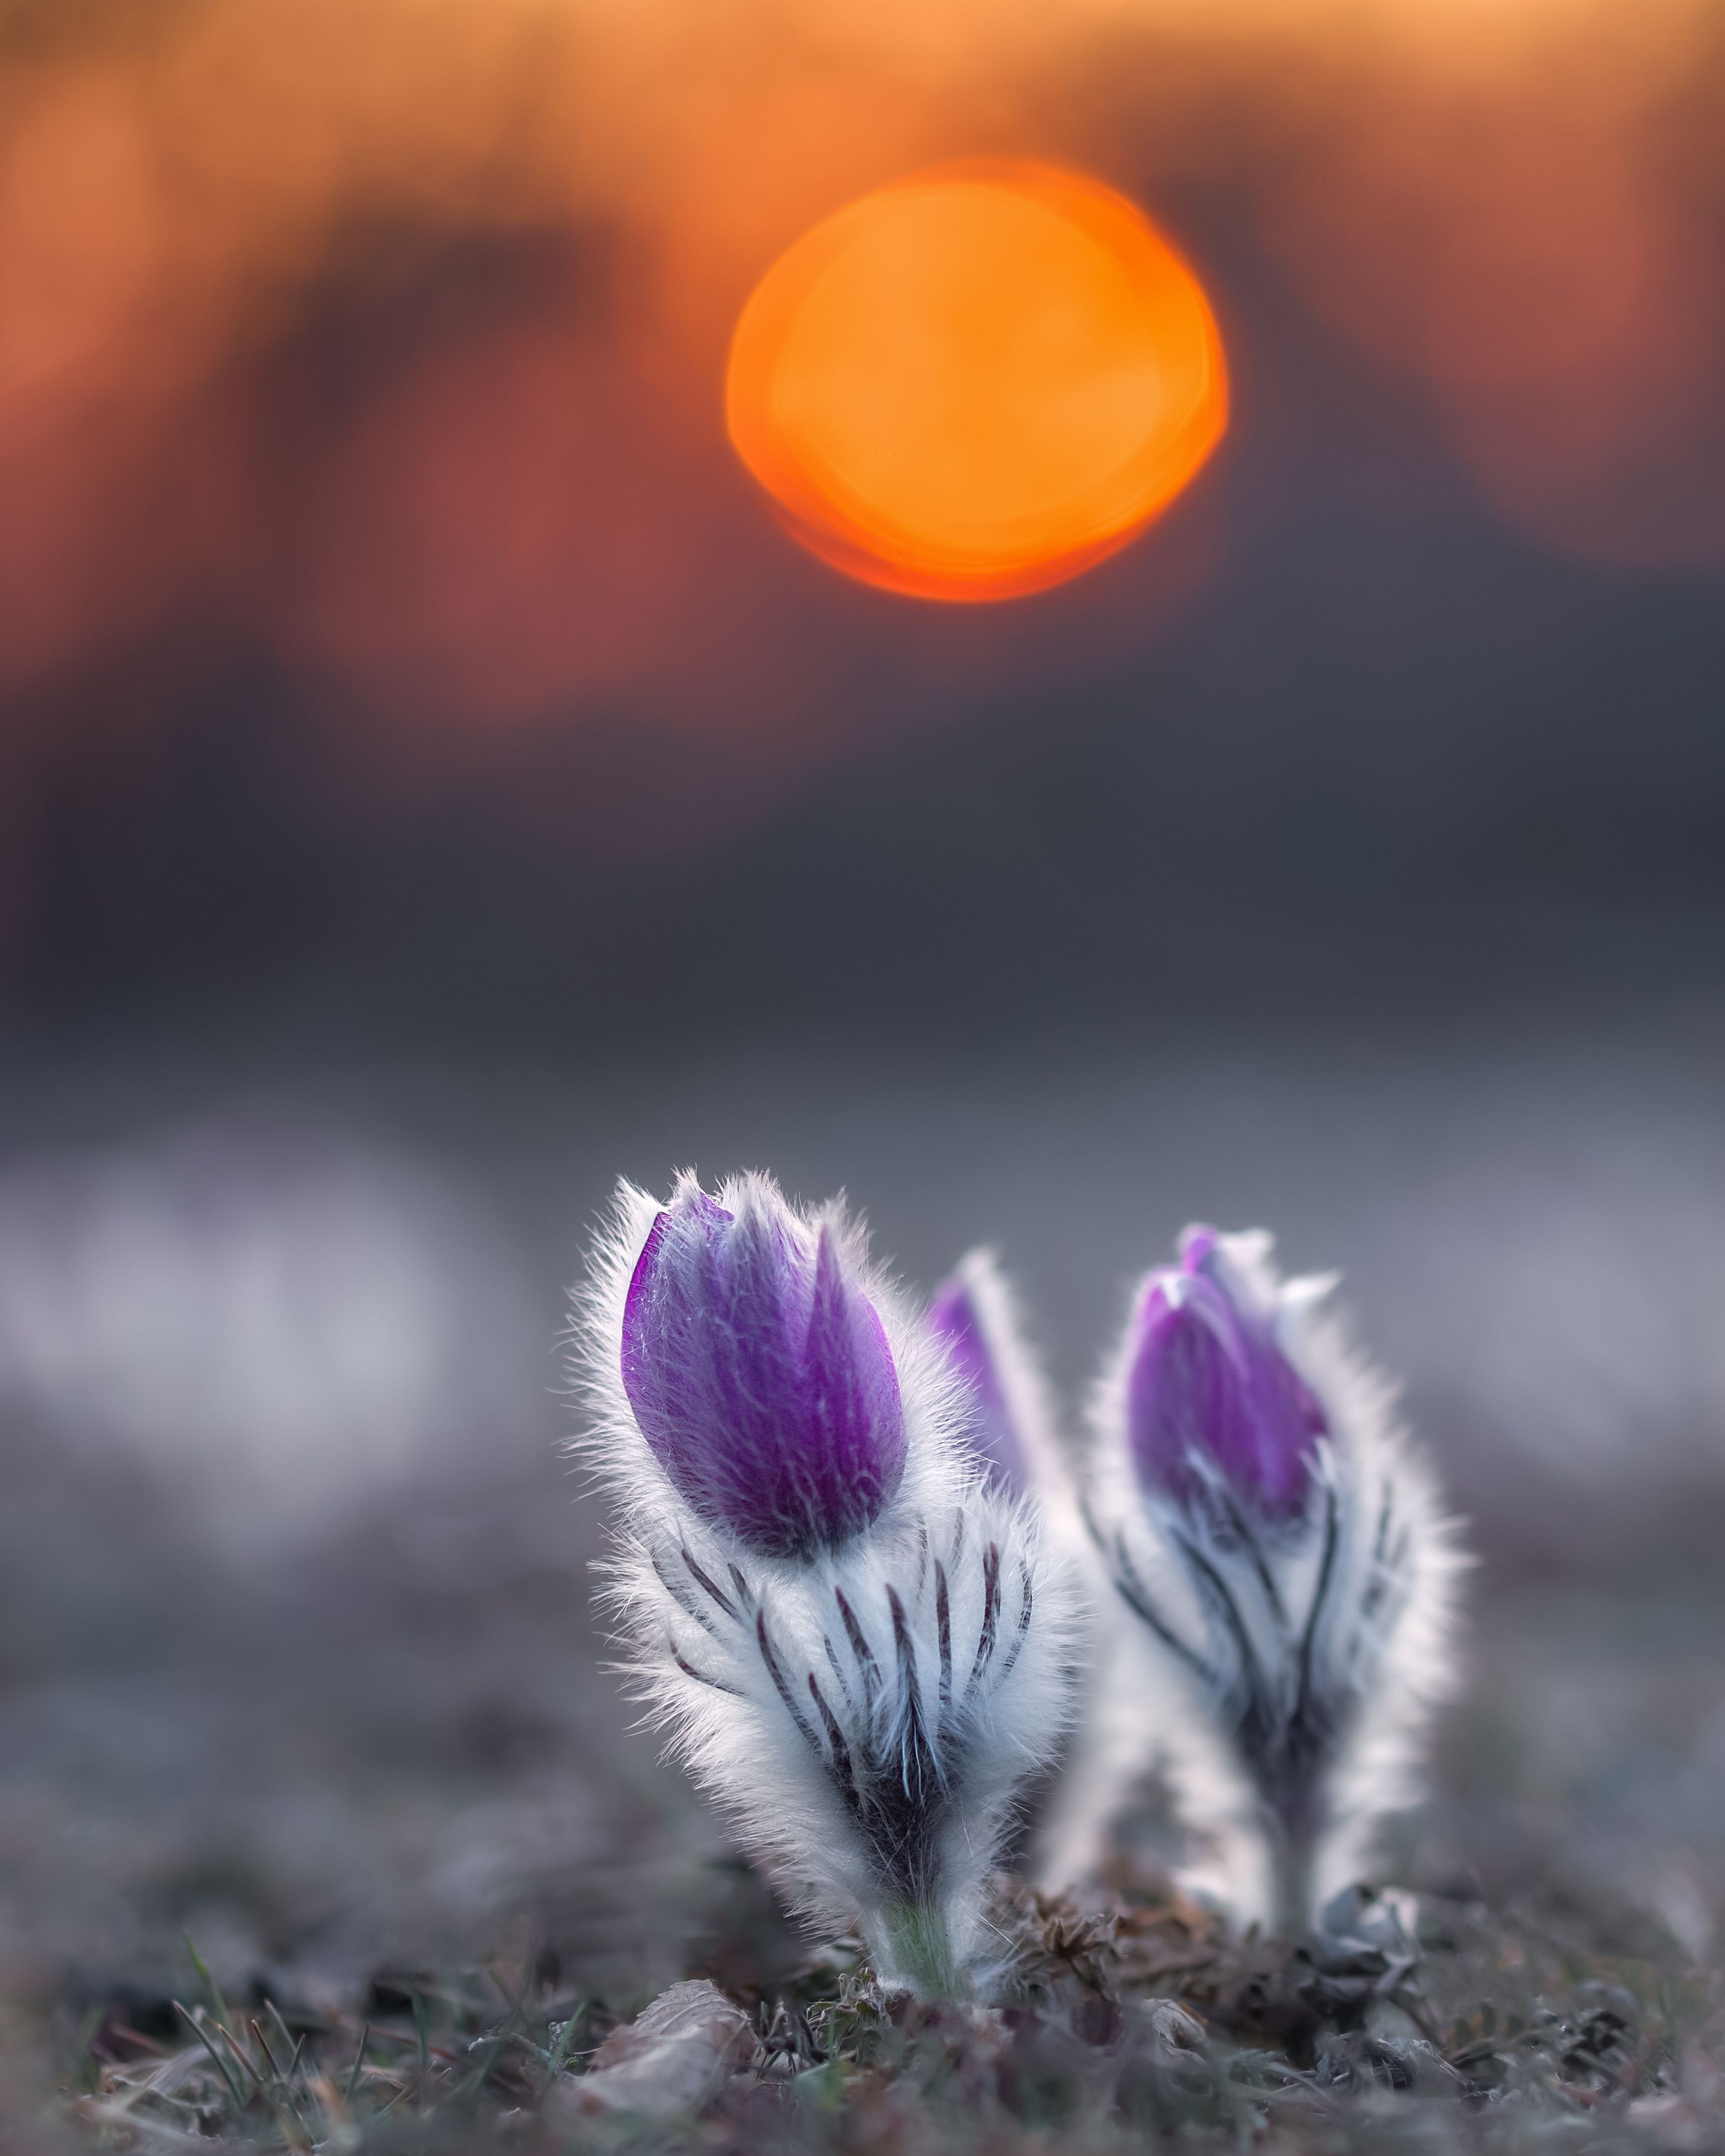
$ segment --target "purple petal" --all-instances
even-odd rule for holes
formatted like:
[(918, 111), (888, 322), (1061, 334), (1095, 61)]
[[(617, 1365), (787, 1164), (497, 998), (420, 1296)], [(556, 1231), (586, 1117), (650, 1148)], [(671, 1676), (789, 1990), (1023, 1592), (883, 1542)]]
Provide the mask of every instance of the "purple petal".
[(788, 1210), (759, 1201), (735, 1216), (692, 1189), (656, 1218), (631, 1280), (624, 1317), (621, 1374), (642, 1434), (675, 1486), (696, 1511), (762, 1551), (801, 1557), (844, 1543), (873, 1522), (897, 1488), (905, 1465), (905, 1435), (896, 1374), (878, 1312), (845, 1271), (834, 1238), (824, 1228), (814, 1243)]
[(1181, 1232), (1177, 1245), (1181, 1270), (1193, 1273), (1202, 1272), (1214, 1265), (1220, 1242), (1220, 1235), (1214, 1228), (1201, 1224), (1190, 1224)]
[(973, 1432), (996, 1479), (1009, 1490), (1022, 1491), (1029, 1478), (1023, 1443), (1006, 1400), (999, 1374), (971, 1288), (961, 1276), (954, 1276), (937, 1291), (928, 1313), (929, 1327), (944, 1344), (952, 1363), (969, 1384), (978, 1410)]
[(1219, 1476), (1240, 1498), (1271, 1517), (1291, 1516), (1306, 1502), (1315, 1444), (1327, 1429), (1321, 1406), (1276, 1342), (1271, 1320), (1233, 1294), (1218, 1260), (1215, 1230), (1194, 1227), (1181, 1238), (1181, 1264), (1152, 1274), (1134, 1318), (1139, 1342), (1127, 1380), (1127, 1417), (1130, 1450), (1140, 1480), (1188, 1503), (1199, 1498), (1208, 1481)]

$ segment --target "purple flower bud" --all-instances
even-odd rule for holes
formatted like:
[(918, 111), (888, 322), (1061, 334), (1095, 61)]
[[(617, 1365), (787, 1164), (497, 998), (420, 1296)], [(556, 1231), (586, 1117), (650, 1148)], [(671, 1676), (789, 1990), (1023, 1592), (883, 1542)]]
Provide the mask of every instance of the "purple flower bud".
[(1180, 1263), (1153, 1271), (1143, 1290), (1134, 1322), (1137, 1343), (1127, 1381), (1127, 1420), (1132, 1460), (1140, 1481), (1184, 1502), (1194, 1501), (1217, 1476), (1265, 1517), (1288, 1517), (1302, 1509), (1315, 1445), (1328, 1428), (1321, 1405), (1276, 1342), (1272, 1314), (1254, 1306), (1224, 1261), (1215, 1229), (1193, 1225), (1180, 1237)]
[(996, 1480), (1009, 1491), (1022, 1491), (1030, 1480), (1022, 1440), (1009, 1407), (972, 1284), (962, 1273), (953, 1275), (937, 1291), (927, 1313), (930, 1329), (944, 1345), (953, 1364), (969, 1384), (978, 1409), (973, 1433)]
[(814, 1235), (788, 1209), (752, 1192), (734, 1215), (691, 1184), (655, 1219), (629, 1283), (623, 1322), (621, 1366), (624, 1391), (645, 1440), (678, 1491), (694, 1510), (762, 1553), (801, 1557), (845, 1543), (872, 1523), (896, 1491), (905, 1468), (906, 1442), (897, 1376), (879, 1314), (847, 1270), (830, 1226)]

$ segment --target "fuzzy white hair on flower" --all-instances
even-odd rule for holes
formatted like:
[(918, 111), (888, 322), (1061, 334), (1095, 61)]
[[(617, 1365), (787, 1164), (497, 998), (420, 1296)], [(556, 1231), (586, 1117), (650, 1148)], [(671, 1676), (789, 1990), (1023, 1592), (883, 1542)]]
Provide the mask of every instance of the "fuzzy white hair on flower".
[(1453, 1687), (1456, 1583), (1464, 1563), (1428, 1464), (1395, 1419), (1394, 1389), (1357, 1353), (1324, 1306), (1336, 1276), (1280, 1277), (1267, 1232), (1224, 1235), (1195, 1226), (1181, 1236), (1178, 1264), (1153, 1269), (1138, 1286), (1125, 1332), (1096, 1391), (1085, 1509), (1095, 1549), (1123, 1614), (1103, 1712), (1111, 1770), (1160, 1757), (1190, 1828), (1209, 1854), (1186, 1875), (1245, 1928), (1256, 1924), (1295, 1937), (1312, 1925), (1332, 1896), (1354, 1882), (1384, 1815), (1414, 1797), (1430, 1708)]
[(1021, 1790), (1057, 1750), (1067, 1711), (1060, 1671), (1070, 1652), (1075, 1589), (1022, 1503), (985, 1480), (964, 1436), (973, 1404), (944, 1351), (867, 1254), (863, 1232), (839, 1204), (794, 1209), (766, 1175), (733, 1177), (711, 1196), (685, 1173), (666, 1203), (624, 1183), (579, 1303), (573, 1338), (589, 1424), (580, 1449), (611, 1495), (619, 1524), (609, 1593), (639, 1694), (679, 1756), (795, 1904), (824, 1922), (860, 1924), (880, 1979), (924, 1992), (963, 1991), (983, 1958), (983, 1892)]

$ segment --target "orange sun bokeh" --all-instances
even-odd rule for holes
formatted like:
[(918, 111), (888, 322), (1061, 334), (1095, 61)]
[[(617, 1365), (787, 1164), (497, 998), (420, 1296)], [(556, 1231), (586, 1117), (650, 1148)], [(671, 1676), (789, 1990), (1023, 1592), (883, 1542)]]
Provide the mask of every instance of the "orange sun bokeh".
[(979, 159), (925, 171), (856, 202), (824, 221), (780, 257), (751, 295), (732, 338), (726, 393), (731, 442), (803, 545), (853, 578), (924, 598), (970, 603), (1014, 598), (1066, 581), (1129, 542), (1180, 492), (1215, 447), (1227, 422), (1227, 380), (1219, 335), (1205, 295), (1189, 266), (1135, 206), (1093, 179), (1027, 161)]

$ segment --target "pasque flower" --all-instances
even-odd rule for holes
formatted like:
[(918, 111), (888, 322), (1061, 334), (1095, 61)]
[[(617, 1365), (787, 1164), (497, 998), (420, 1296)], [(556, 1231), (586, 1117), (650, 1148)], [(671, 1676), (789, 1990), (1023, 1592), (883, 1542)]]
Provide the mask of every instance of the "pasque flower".
[[(989, 1249), (969, 1250), (934, 1294), (927, 1323), (963, 1383), (972, 1410), (966, 1432), (992, 1483), (1032, 1503), (1047, 1543), (1070, 1558), (1081, 1581), (1090, 1570), (1079, 1492), (1051, 1390), (1025, 1330), (1019, 1296)], [(1086, 1604), (1061, 1679), (1071, 1714), (1056, 1759), (1027, 1792), (1024, 1825), (1014, 1856), (1037, 1851), (1040, 1866), (1064, 1882), (1076, 1867), (1062, 1864), (1069, 1848), (1091, 1854), (1105, 1820), (1096, 1813), (1095, 1792), (1116, 1787), (1116, 1758), (1124, 1757), (1127, 1771), (1140, 1764), (1140, 1723), (1133, 1717), (1122, 1746), (1112, 1701), (1106, 1695), (1113, 1640)]]
[(1209, 1842), (1211, 1868), (1194, 1876), (1224, 1900), (1240, 1922), (1303, 1931), (1332, 1894), (1350, 1883), (1383, 1813), (1409, 1795), (1429, 1707), (1449, 1686), (1457, 1551), (1427, 1466), (1394, 1420), (1391, 1390), (1351, 1349), (1322, 1307), (1334, 1276), (1281, 1281), (1272, 1263), (1271, 1237), (1189, 1227), (1176, 1264), (1152, 1270), (1138, 1287), (1125, 1333), (1096, 1394), (1086, 1517), (1135, 1648), (1114, 1664), (1112, 1713), (1139, 1730), (1137, 1765), (1161, 1753), (1194, 1828)]
[(685, 1174), (666, 1204), (624, 1184), (577, 1318), (577, 1353), (591, 1414), (585, 1454), (610, 1489), (619, 1517), (611, 1594), (639, 1691), (689, 1767), (797, 1903), (836, 1922), (860, 1922), (881, 1979), (925, 1991), (964, 1989), (978, 1954), (983, 1890), (1019, 1790), (1057, 1748), (1065, 1712), (1060, 1673), (1072, 1620), (1073, 1589), (1021, 1504), (986, 1481), (965, 1438), (974, 1405), (943, 1348), (867, 1258), (861, 1233), (836, 1204), (813, 1213), (792, 1209), (766, 1176), (739, 1176), (711, 1195)]

